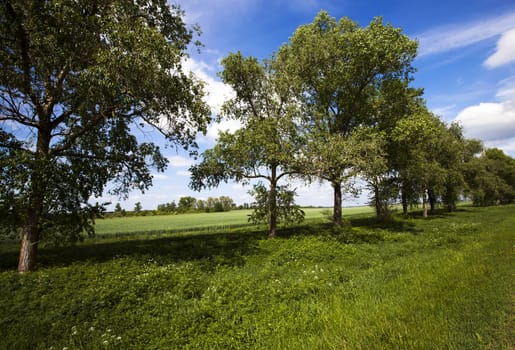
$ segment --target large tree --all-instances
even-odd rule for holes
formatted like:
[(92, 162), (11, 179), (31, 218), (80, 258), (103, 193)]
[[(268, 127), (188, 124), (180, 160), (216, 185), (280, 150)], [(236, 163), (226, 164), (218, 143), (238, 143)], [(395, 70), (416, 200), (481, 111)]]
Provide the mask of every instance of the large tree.
[[(389, 96), (394, 101), (396, 90), (403, 94), (414, 70), (411, 63), (416, 54), (417, 43), (411, 40), (398, 29), (383, 23), (382, 18), (376, 18), (366, 27), (362, 27), (348, 18), (337, 20), (322, 10), (310, 24), (299, 27), (290, 39), (289, 43), (283, 46), (278, 55), (279, 60), (286, 62), (287, 70), (295, 80), (294, 86), (308, 108), (306, 118), (313, 135), (320, 134), (315, 138), (331, 140), (326, 143), (328, 150), (322, 153), (330, 156), (325, 159), (319, 158), (324, 168), (328, 170), (322, 177), (329, 181), (334, 189), (334, 223), (342, 225), (342, 187), (352, 166), (347, 160), (336, 155), (341, 150), (337, 145), (344, 147), (344, 143), (337, 140), (348, 138), (355, 128), (374, 124), (380, 95)], [(381, 92), (387, 89), (391, 92), (388, 94)], [(392, 89), (399, 85), (404, 89)]]
[[(266, 194), (267, 201), (258, 201), (267, 204), (267, 217), (270, 225), (269, 236), (275, 236), (279, 214), (278, 201), (280, 194), (279, 181), (297, 172), (294, 165), (300, 155), (302, 141), (298, 123), (299, 105), (292, 94), (289, 83), (284, 80), (284, 76), (278, 74), (277, 63), (274, 59), (261, 63), (253, 57), (245, 57), (238, 53), (232, 53), (221, 61), (224, 69), (221, 75), (223, 81), (231, 86), (235, 92), (235, 97), (225, 103), (222, 110), (222, 116), (238, 120), (242, 123), (242, 128), (233, 133), (224, 132), (219, 134), (216, 145), (202, 154), (202, 161), (191, 168), (191, 187), (196, 190), (217, 186), (220, 182), (232, 180), (245, 183), (253, 179), (269, 182), (269, 190)], [(255, 194), (263, 194), (262, 187), (256, 187)]]
[(494, 148), (484, 150), (480, 157), (475, 157), (465, 164), (464, 169), (465, 178), (468, 186), (467, 193), (473, 201), (474, 205), (482, 206), (500, 204), (507, 204), (515, 202), (515, 159), (505, 154), (501, 149)]
[(21, 245), (18, 270), (23, 272), (35, 269), (38, 242), (46, 236), (66, 233), (65, 237), (77, 238), (90, 223), (93, 206), (87, 204), (90, 197), (101, 195), (109, 182), (112, 193), (122, 196), (132, 189), (147, 189), (151, 184), (151, 166), (163, 171), (167, 163), (158, 146), (151, 142), (139, 142), (133, 132), (138, 129), (158, 130), (170, 143), (187, 148), (195, 145), (196, 132), (205, 131), (210, 112), (203, 101), (203, 84), (193, 76), (184, 72), (181, 65), (196, 31), (185, 26), (182, 11), (163, 0), (54, 0), (1, 1), (0, 6), (0, 141), (1, 184), (0, 205), (12, 222), (21, 225)]

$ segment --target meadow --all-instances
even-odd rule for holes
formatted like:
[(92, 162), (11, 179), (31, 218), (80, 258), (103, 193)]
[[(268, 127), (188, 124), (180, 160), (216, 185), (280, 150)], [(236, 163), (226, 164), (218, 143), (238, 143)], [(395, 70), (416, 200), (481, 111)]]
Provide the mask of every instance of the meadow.
[[(133, 235), (143, 233), (144, 235), (193, 231), (202, 231), (206, 232), (223, 230), (229, 228), (249, 226), (256, 226), (248, 223), (248, 218), (253, 210), (233, 210), (233, 211), (214, 213), (190, 213), (174, 215), (142, 216), (116, 217), (96, 220), (96, 235), (100, 238), (112, 236)], [(305, 213), (305, 218), (306, 222), (310, 222), (322, 219), (332, 214), (330, 208), (317, 208), (311, 207), (302, 209)], [(373, 209), (369, 207), (351, 207), (349, 208), (343, 208), (345, 215), (355, 216), (361, 214), (368, 214), (373, 213)]]
[[(378, 224), (369, 213), (347, 214), (348, 226), (338, 230), (323, 221), (323, 214), (314, 214), (305, 224), (280, 229), (278, 238), (268, 240), (265, 229), (253, 226), (228, 227), (208, 231), (167, 233), (145, 236), (138, 227), (136, 235), (89, 240), (72, 247), (46, 247), (40, 250), (39, 271), (21, 276), (13, 271), (16, 265), (16, 251), (5, 245), (0, 251), (0, 349), (461, 349), (513, 349), (515, 344), (514, 291), (515, 206), (484, 208), (463, 207), (455, 214), (440, 214), (425, 220), (415, 214), (408, 217), (395, 216), (390, 223)], [(161, 217), (135, 218), (130, 227), (134, 228), (138, 219), (153, 220)], [(192, 217), (189, 222), (199, 224), (201, 216)]]

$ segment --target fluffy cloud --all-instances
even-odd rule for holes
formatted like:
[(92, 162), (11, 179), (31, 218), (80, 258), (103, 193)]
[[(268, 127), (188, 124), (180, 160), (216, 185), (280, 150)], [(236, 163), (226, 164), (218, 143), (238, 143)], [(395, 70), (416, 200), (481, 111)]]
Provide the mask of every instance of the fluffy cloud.
[(193, 166), (193, 161), (189, 158), (188, 158), (181, 156), (170, 156), (172, 157), (168, 157), (168, 159), (170, 166), (175, 167), (190, 167), (192, 164)]
[(436, 54), (468, 46), (483, 40), (489, 39), (506, 32), (514, 27), (515, 19), (515, 11), (501, 16), (489, 18), (484, 20), (470, 23), (465, 23), (453, 26), (442, 26), (416, 36), (419, 40), (420, 46), (419, 56), (423, 56), (432, 54)]
[(216, 79), (215, 78), (217, 68), (209, 65), (204, 62), (200, 62), (190, 58), (183, 63), (184, 69), (192, 72), (205, 83), (205, 89), (207, 93), (205, 101), (211, 108), (213, 113), (218, 114), (224, 101), (232, 97), (234, 93), (231, 87)]
[[(215, 115), (219, 114), (223, 103), (234, 96), (234, 91), (230, 86), (216, 79), (216, 68), (208, 65), (208, 64), (191, 59), (188, 59), (184, 64), (185, 69), (191, 71), (200, 79), (204, 81), (207, 94), (206, 101)], [(207, 135), (199, 137), (199, 142), (204, 143), (213, 143), (216, 139), (220, 131), (228, 131), (233, 132), (241, 127), (241, 123), (238, 121), (225, 119), (221, 121), (212, 123), (208, 128)]]
[(463, 125), (466, 137), (477, 138), (483, 140), (487, 146), (497, 147), (511, 153), (513, 152), (515, 135), (515, 76), (502, 82), (502, 86), (496, 95), (499, 101), (495, 102), (482, 103), (465, 108), (457, 115), (456, 120)]
[(495, 68), (509, 63), (515, 61), (515, 28), (503, 33), (497, 44), (496, 52), (487, 59), (484, 63), (485, 66), (489, 68)]
[(456, 119), (464, 126), (467, 136), (475, 138), (479, 138), (485, 141), (502, 140), (515, 136), (515, 111), (511, 109), (504, 103), (479, 103), (481, 104), (465, 108), (459, 113)]

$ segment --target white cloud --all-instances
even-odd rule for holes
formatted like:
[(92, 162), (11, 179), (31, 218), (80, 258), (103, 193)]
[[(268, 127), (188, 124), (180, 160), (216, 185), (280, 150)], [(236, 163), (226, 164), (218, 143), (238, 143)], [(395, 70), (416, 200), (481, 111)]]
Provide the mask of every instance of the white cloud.
[(220, 109), (224, 101), (233, 97), (234, 93), (231, 87), (216, 79), (215, 79), (217, 67), (213, 67), (201, 61), (197, 61), (191, 58), (186, 60), (183, 64), (185, 70), (193, 72), (198, 78), (205, 82), (205, 88), (207, 95), (205, 101), (211, 108), (213, 113), (218, 114), (220, 113)]
[(456, 104), (451, 104), (453, 105), (448, 105), (430, 108), (433, 113), (445, 119), (454, 112), (456, 108)]
[[(184, 68), (194, 73), (197, 77), (205, 82), (205, 87), (207, 94), (205, 101), (210, 107), (215, 116), (220, 114), (222, 104), (227, 100), (234, 97), (234, 91), (230, 86), (220, 81), (215, 78), (217, 67), (210, 66), (204, 62), (189, 59), (184, 62)], [(219, 131), (226, 131), (233, 132), (242, 126), (240, 121), (223, 119), (219, 122), (212, 123), (209, 127), (205, 136), (199, 136), (199, 142), (204, 143), (212, 143), (217, 139)]]
[(515, 27), (515, 12), (511, 12), (500, 16), (490, 18), (483, 20), (470, 23), (464, 23), (457, 25), (444, 26), (436, 28), (416, 36), (419, 41), (419, 56), (423, 56), (433, 54), (437, 54), (459, 48), (462, 48), (499, 35)]
[(188, 158), (181, 156), (170, 156), (168, 158), (170, 166), (175, 167), (190, 167), (192, 164), (193, 166), (193, 161), (189, 158)]
[(227, 131), (232, 133), (242, 127), (242, 123), (240, 121), (236, 120), (230, 120), (224, 119), (219, 122), (214, 123), (210, 126), (206, 135), (207, 140), (205, 141), (213, 141), (217, 139), (220, 132), (223, 132)]
[(168, 178), (169, 177), (165, 175), (160, 173), (156, 173), (152, 174), (152, 176), (153, 179), (162, 180), (167, 180)]
[(482, 139), (487, 146), (502, 148), (507, 152), (512, 151), (515, 147), (515, 76), (501, 82), (501, 87), (496, 95), (498, 102), (486, 102), (468, 107), (459, 112), (455, 120), (459, 122), (463, 125), (466, 137)]
[(503, 33), (497, 44), (496, 52), (487, 59), (484, 63), (485, 66), (489, 68), (495, 68), (509, 63), (515, 61), (515, 28), (510, 30)]
[(190, 177), (190, 172), (186, 170), (179, 170), (181, 171), (177, 171), (176, 174), (177, 176), (186, 177)]
[(468, 137), (479, 138), (485, 141), (498, 140), (503, 140), (515, 136), (515, 111), (507, 108), (506, 103), (480, 103), (480, 104), (468, 107), (461, 111), (456, 118), (464, 127)]

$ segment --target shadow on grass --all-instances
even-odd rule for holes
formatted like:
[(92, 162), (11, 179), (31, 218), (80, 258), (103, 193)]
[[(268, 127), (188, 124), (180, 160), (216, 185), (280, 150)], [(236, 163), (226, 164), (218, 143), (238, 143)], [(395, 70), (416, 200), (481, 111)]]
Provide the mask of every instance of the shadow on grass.
[[(259, 253), (258, 248), (258, 240), (267, 238), (266, 230), (248, 227), (235, 230), (214, 232), (205, 234), (197, 232), (174, 234), (159, 237), (151, 236), (146, 238), (142, 235), (129, 237), (117, 237), (101, 239), (88, 240), (84, 243), (71, 246), (59, 247), (43, 247), (39, 249), (38, 260), (38, 267), (66, 266), (76, 262), (89, 262), (98, 263), (107, 261), (120, 256), (129, 256), (146, 261), (150, 258), (162, 264), (184, 261), (206, 260), (211, 266), (222, 265), (241, 266), (245, 261), (244, 257), (250, 255)], [(333, 236), (337, 238), (341, 235), (346, 235), (343, 241), (350, 243), (372, 243), (378, 240), (370, 240), (371, 234), (365, 236), (346, 232), (346, 228), (338, 229), (330, 222), (308, 223), (285, 227), (281, 227), (276, 238), (281, 239), (288, 239), (292, 237), (316, 235)], [(383, 222), (379, 222), (373, 217), (361, 217), (350, 218), (349, 227), (355, 228), (359, 227), (371, 230), (378, 229), (395, 232), (414, 234), (418, 232), (414, 222), (397, 215), (390, 220)], [(0, 243), (0, 271), (15, 270), (17, 265), (19, 243)], [(428, 218), (445, 217), (452, 214), (442, 212)], [(409, 214), (411, 219), (423, 218), (417, 212)]]
[[(66, 266), (76, 262), (87, 262), (99, 263), (111, 260), (116, 257), (129, 256), (146, 262), (151, 258), (159, 263), (165, 264), (183, 261), (206, 260), (217, 265), (221, 264), (238, 266), (244, 263), (243, 257), (257, 252), (257, 241), (260, 237), (264, 237), (263, 231), (249, 230), (244, 232), (197, 234), (170, 236), (154, 238), (136, 237), (130, 237), (100, 240), (91, 240), (75, 245), (60, 247), (43, 247), (38, 250), (38, 267), (42, 268), (58, 266)], [(15, 247), (12, 243), (10, 248), (0, 250), (0, 270), (16, 270), (18, 254)]]

